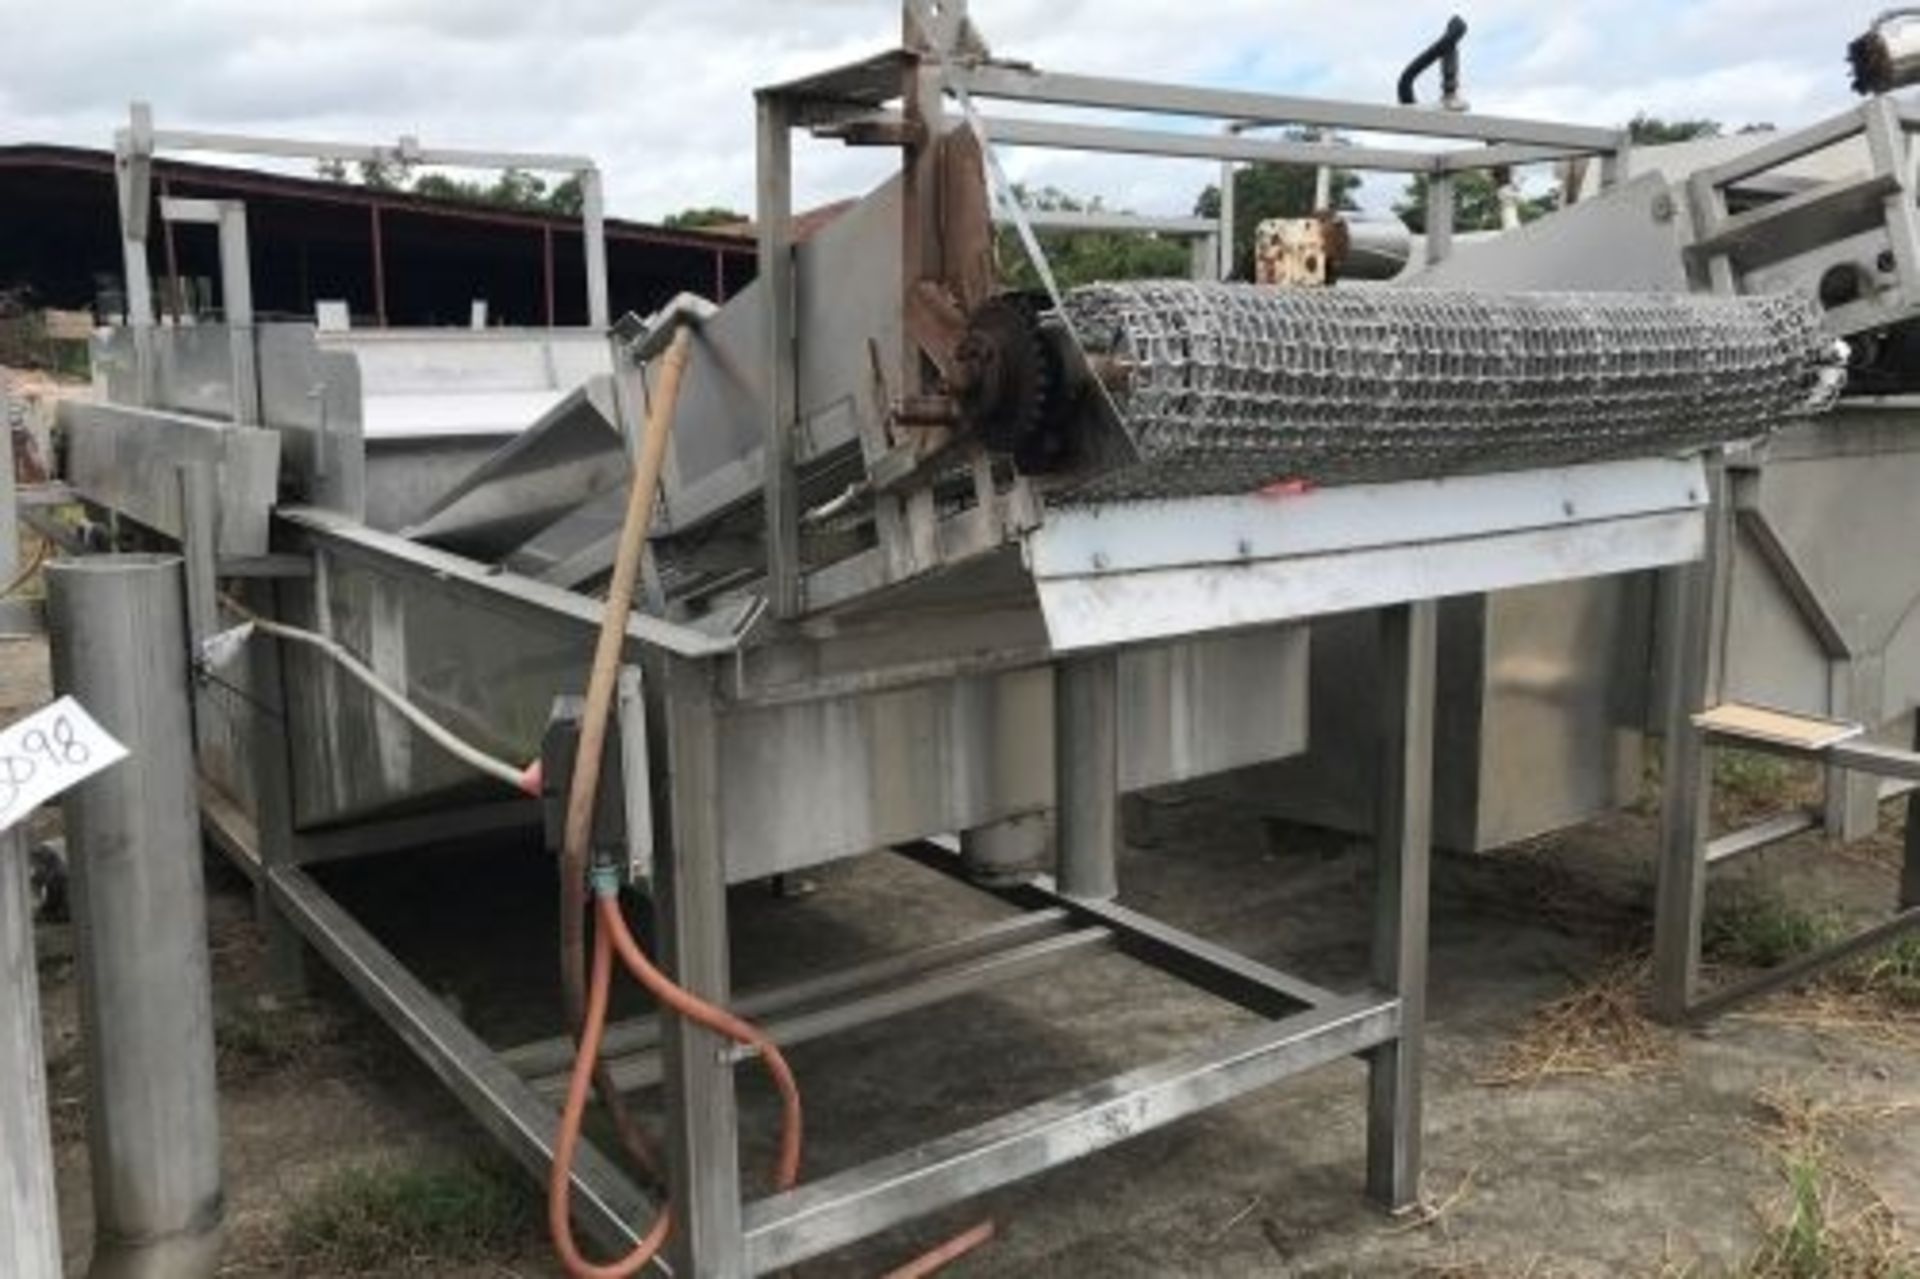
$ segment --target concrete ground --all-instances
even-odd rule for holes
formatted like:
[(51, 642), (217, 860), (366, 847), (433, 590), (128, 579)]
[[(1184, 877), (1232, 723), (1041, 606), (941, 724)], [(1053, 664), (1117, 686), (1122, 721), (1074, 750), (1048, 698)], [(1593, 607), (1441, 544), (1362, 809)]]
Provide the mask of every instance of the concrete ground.
[[(1646, 944), (1651, 818), (1629, 812), (1520, 850), (1485, 856), (1435, 859), (1425, 1213), (1390, 1221), (1362, 1199), (1363, 1068), (1342, 1062), (793, 1271), (800, 1276), (872, 1276), (987, 1215), (999, 1236), (951, 1274), (1096, 1276), (1915, 1275), (1920, 1234), (1920, 1005), (1833, 983), (1779, 998), (1692, 1032), (1654, 1029), (1636, 1018), (1633, 955)], [(531, 1192), (473, 1193), (497, 1174), (486, 1141), (419, 1067), (333, 983), (293, 1006), (268, 999), (244, 882), (210, 863), (230, 1236), (223, 1274), (537, 1275), (551, 1273)], [(808, 1110), (808, 1173), (825, 1173), (1174, 1052), (1244, 1016), (1119, 957), (1104, 957), (794, 1051)], [(1126, 903), (1327, 985), (1353, 981), (1364, 966), (1369, 858), (1350, 838), (1274, 824), (1215, 786), (1162, 797), (1136, 811), (1121, 869)], [(506, 1045), (556, 1028), (549, 868), (537, 849), (496, 845), (330, 869), (325, 881), (491, 1041)], [(879, 855), (828, 869), (814, 895), (787, 901), (750, 888), (734, 894), (737, 986), (745, 987), (956, 934), (1007, 909), (898, 858)], [(1893, 836), (1838, 853), (1803, 838), (1717, 875), (1719, 897), (1781, 903), (1800, 914), (1886, 910), (1898, 875)], [(42, 963), (67, 1252), (76, 1275), (87, 1255), (89, 1214), (69, 928), (45, 926)], [(418, 1195), (366, 1191), (367, 1170), (432, 1169), (469, 1182), (454, 1225), (419, 1225)], [(757, 1189), (770, 1162), (771, 1093), (743, 1070), (745, 1168)], [(43, 677), (38, 646), (0, 643), (0, 704), (32, 705)], [(1803, 783), (1767, 774), (1745, 790), (1756, 804)]]

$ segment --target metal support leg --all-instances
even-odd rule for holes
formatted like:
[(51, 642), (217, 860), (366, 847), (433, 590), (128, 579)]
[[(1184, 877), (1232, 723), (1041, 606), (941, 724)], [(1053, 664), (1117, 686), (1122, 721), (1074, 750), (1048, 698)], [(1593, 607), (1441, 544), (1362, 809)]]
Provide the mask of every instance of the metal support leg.
[[(1904, 858), (1899, 901), (1902, 911), (1920, 907), (1920, 788), (1908, 794), (1904, 843)], [(1920, 754), (1920, 714), (1916, 714), (1913, 741), (1913, 750)]]
[(0, 1089), (0, 1272), (21, 1279), (59, 1279), (62, 1271), (37, 983), (27, 848), (22, 828), (0, 833), (0, 1079), (7, 1081)]
[[(669, 770), (669, 837), (655, 847), (660, 942), (667, 972), (684, 988), (711, 1003), (726, 1004), (730, 997), (725, 868), (721, 850), (717, 726), (705, 667), (676, 661), (651, 686), (666, 684), (663, 720), (669, 730), (662, 745)], [(676, 1273), (707, 1279), (732, 1279), (745, 1273), (734, 1078), (724, 1039), (681, 1018), (668, 1018), (664, 1033), (670, 1183), (676, 1218), (672, 1247)]]
[(1117, 658), (1111, 652), (1063, 659), (1055, 664), (1055, 768), (1057, 803), (1056, 828), (1059, 891), (1071, 897), (1108, 901), (1117, 895), (1118, 791)]
[(131, 752), (127, 759), (76, 787), (65, 800), (71, 849), (77, 964), (89, 1084), (89, 1132), (97, 1229), (91, 1279), (194, 1279), (211, 1274), (218, 1256), (222, 1201), (207, 932), (191, 733), (181, 563), (170, 556), (116, 555), (60, 561), (48, 568), (54, 686), (73, 695)]
[[(280, 644), (258, 643), (248, 645), (249, 670), (256, 710), (250, 753), (256, 801), (256, 832), (262, 872), (255, 880), (256, 914), (265, 942), (271, 988), (285, 997), (297, 997), (308, 992), (307, 946), (297, 928), (288, 919), (275, 900), (269, 886), (270, 871), (298, 864), (293, 815), (292, 773), (283, 648)], [(261, 588), (270, 598), (275, 589), (269, 582)], [(264, 611), (278, 615), (269, 600)]]
[(1421, 1164), (1422, 1086), (1437, 618), (1435, 601), (1393, 606), (1381, 612), (1381, 724), (1376, 832), (1377, 866), (1372, 972), (1376, 985), (1399, 998), (1401, 1013), (1398, 1037), (1373, 1050), (1369, 1058), (1368, 1195), (1390, 1211), (1399, 1212), (1417, 1204)]
[(1663, 749), (1661, 827), (1656, 879), (1653, 1009), (1662, 1021), (1684, 1019), (1698, 990), (1702, 925), (1708, 870), (1708, 837), (1711, 795), (1709, 750), (1702, 734), (1693, 726), (1692, 715), (1703, 707), (1707, 696), (1711, 597), (1710, 570), (1705, 563), (1672, 569), (1662, 577), (1663, 615), (1672, 631), (1664, 647), (1668, 692)]

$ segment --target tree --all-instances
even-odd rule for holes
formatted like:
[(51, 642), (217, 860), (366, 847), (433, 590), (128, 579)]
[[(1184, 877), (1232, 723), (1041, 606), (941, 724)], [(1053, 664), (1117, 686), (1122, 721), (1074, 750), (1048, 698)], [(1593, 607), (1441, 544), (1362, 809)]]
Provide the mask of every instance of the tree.
[(661, 222), (664, 227), (676, 229), (698, 229), (724, 225), (734, 225), (751, 221), (746, 215), (722, 206), (706, 206), (689, 208), (669, 215)]
[[(1260, 220), (1305, 217), (1315, 212), (1316, 168), (1306, 165), (1255, 162), (1238, 168), (1234, 175), (1234, 276), (1250, 280), (1253, 275), (1254, 234)], [(1333, 210), (1357, 209), (1353, 196), (1361, 184), (1358, 174), (1336, 169), (1330, 176), (1329, 189)], [(1217, 218), (1220, 212), (1220, 189), (1211, 184), (1202, 191), (1195, 204), (1195, 216)], [(1284, 136), (1289, 141), (1324, 140), (1308, 129), (1288, 129)]]
[[(1085, 231), (1036, 231), (1036, 235), (1058, 285), (1064, 289), (1096, 280), (1186, 276), (1190, 273), (1191, 251), (1183, 241), (1151, 232)], [(1034, 290), (1043, 286), (1014, 229), (1002, 226), (995, 229), (995, 252), (1002, 282), (1012, 288)], [(1040, 212), (1110, 212), (1099, 197), (1080, 199), (1051, 186), (1032, 191), (1017, 183), (1012, 191), (1025, 210)]]
[[(1459, 231), (1487, 231), (1501, 229), (1499, 190), (1491, 174), (1485, 171), (1461, 171), (1454, 174), (1455, 229)], [(1417, 234), (1426, 231), (1429, 186), (1424, 178), (1411, 178), (1392, 210)], [(1522, 195), (1517, 202), (1521, 223), (1533, 221), (1554, 209), (1557, 203), (1551, 195), (1532, 197)]]
[(1704, 118), (1669, 121), (1652, 116), (1643, 111), (1635, 115), (1627, 124), (1630, 142), (1635, 145), (1655, 145), (1722, 136), (1723, 127), (1719, 122)]
[[(506, 168), (490, 183), (432, 172), (414, 175), (410, 165), (401, 161), (360, 161), (357, 167), (360, 184), (373, 190), (403, 192), (443, 201), (524, 211), (577, 215), (582, 210), (582, 188), (577, 174), (549, 187), (545, 179), (524, 169)], [(336, 159), (320, 161), (316, 168), (321, 177), (340, 182), (349, 181), (346, 163)]]
[[(1463, 231), (1499, 230), (1501, 225), (1498, 188), (1491, 174), (1484, 171), (1463, 171), (1455, 174), (1456, 229)], [(1640, 111), (1625, 126), (1632, 145), (1654, 145), (1721, 136), (1724, 128), (1718, 121), (1703, 118), (1667, 121)], [(1427, 208), (1427, 184), (1422, 178), (1411, 179), (1393, 209), (1415, 232), (1425, 233)], [(1537, 219), (1557, 207), (1554, 196), (1520, 197), (1517, 210), (1523, 223)]]

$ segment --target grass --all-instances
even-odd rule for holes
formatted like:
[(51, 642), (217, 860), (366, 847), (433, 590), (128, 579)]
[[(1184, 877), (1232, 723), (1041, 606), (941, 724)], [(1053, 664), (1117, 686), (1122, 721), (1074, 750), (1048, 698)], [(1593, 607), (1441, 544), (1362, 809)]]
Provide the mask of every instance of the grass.
[(1900, 1108), (1822, 1103), (1790, 1090), (1764, 1089), (1754, 1098), (1762, 1116), (1761, 1139), (1775, 1152), (1784, 1186), (1776, 1202), (1764, 1211), (1766, 1226), (1763, 1241), (1738, 1273), (1745, 1279), (1920, 1279), (1920, 1254), (1904, 1241), (1892, 1210), (1866, 1176), (1842, 1157), (1834, 1140), (1840, 1132), (1863, 1123), (1883, 1122)]
[(413, 1274), (436, 1265), (474, 1262), (520, 1255), (535, 1237), (538, 1212), (534, 1194), (524, 1178), (504, 1164), (489, 1160), (468, 1164), (409, 1165), (385, 1162), (346, 1168), (332, 1174), (294, 1205), (287, 1218), (282, 1245), (289, 1273), (342, 1275)]
[(1821, 788), (1819, 770), (1807, 763), (1759, 752), (1722, 748), (1712, 752), (1714, 818), (1716, 827), (1723, 830), (1737, 829), (1759, 818), (1778, 813), (1793, 806), (1817, 803)]
[(1769, 968), (1806, 955), (1840, 938), (1843, 934), (1840, 923), (1830, 916), (1801, 909), (1779, 897), (1748, 890), (1736, 893), (1709, 906), (1703, 925), (1703, 954), (1710, 960), (1739, 967)]
[(311, 1060), (313, 1054), (337, 1043), (342, 1030), (341, 1022), (320, 1005), (304, 1001), (284, 1003), (271, 999), (250, 999), (220, 1010), (215, 1021), (216, 1060), (219, 1078), (228, 1085), (250, 1081)]
[(1907, 1012), (1920, 1013), (1920, 937), (1909, 936), (1858, 960), (1842, 969), (1838, 975), (1840, 982), (1858, 993), (1880, 998), (1893, 1007)]

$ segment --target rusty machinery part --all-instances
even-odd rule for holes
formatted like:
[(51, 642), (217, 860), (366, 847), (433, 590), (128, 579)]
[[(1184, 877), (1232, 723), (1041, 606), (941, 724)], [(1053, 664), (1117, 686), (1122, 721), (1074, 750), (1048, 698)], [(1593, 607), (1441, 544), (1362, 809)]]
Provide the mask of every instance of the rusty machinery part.
[(1042, 472), (1058, 468), (1068, 450), (1061, 409), (1065, 396), (1065, 372), (1058, 337), (1043, 320), (1043, 303), (1032, 295), (1008, 292), (985, 301), (969, 315), (966, 330), (954, 353), (960, 379), (954, 393), (963, 426), (996, 452), (1011, 455), (1021, 471)]
[(1498, 294), (1406, 289), (1309, 289), (1176, 281), (1141, 281), (1083, 286), (1069, 292), (1065, 303), (1096, 367), (1102, 368), (1136, 461), (1080, 480), (1072, 491), (1084, 500), (1252, 491), (1284, 479), (1331, 483), (1405, 479), (1665, 454), (1763, 434), (1784, 418), (1829, 404), (1844, 379), (1844, 350), (1822, 332), (1819, 309), (1809, 300), (1784, 295), (1731, 298), (1643, 294)]
[(1868, 31), (1849, 44), (1847, 54), (1852, 72), (1852, 87), (1861, 95), (1887, 93), (1920, 80), (1920, 8), (1904, 7), (1887, 10), (1877, 17)]
[(1342, 274), (1351, 243), (1346, 220), (1332, 211), (1322, 210), (1305, 218), (1276, 218), (1260, 221), (1255, 228), (1255, 282), (1260, 284), (1320, 286), (1336, 283)]

